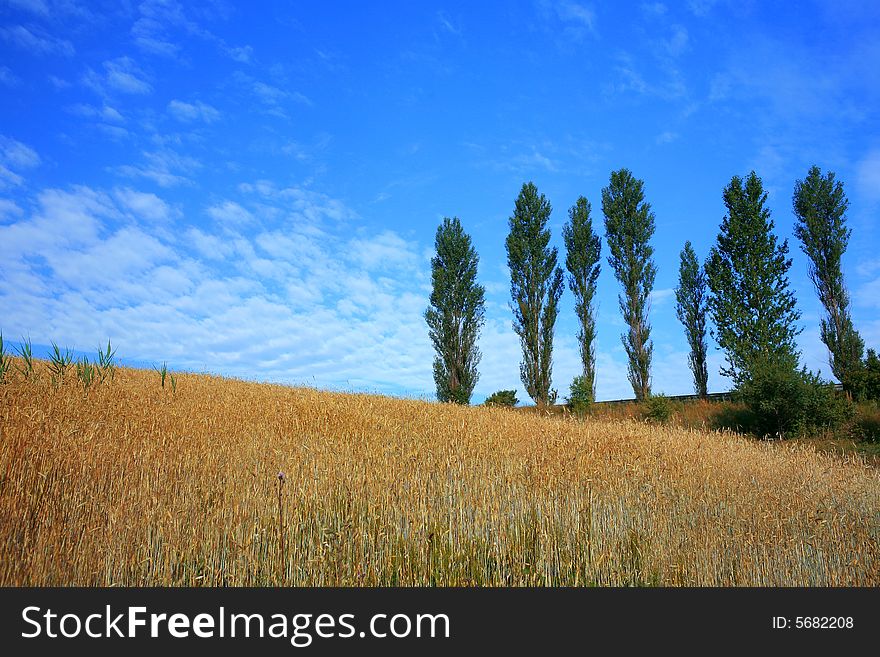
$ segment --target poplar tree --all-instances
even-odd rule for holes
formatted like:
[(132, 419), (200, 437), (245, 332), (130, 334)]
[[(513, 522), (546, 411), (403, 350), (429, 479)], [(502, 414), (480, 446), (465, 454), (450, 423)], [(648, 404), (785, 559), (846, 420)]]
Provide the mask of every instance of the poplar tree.
[(650, 337), (651, 327), (648, 320), (650, 305), (650, 295), (655, 281), (656, 269), (653, 259), (653, 247), (649, 244), (655, 228), (654, 215), (644, 197), (643, 181), (635, 178), (629, 170), (621, 169), (611, 173), (609, 186), (602, 189), (602, 208), (605, 219), (606, 239), (610, 253), (608, 260), (622, 288), (622, 294), (618, 295), (619, 307), (629, 331), (620, 337), (628, 358), (628, 377), (637, 400), (641, 401), (650, 397), (650, 371), (653, 347)]
[(584, 380), (591, 393), (591, 399), (595, 400), (595, 363), (596, 309), (593, 303), (600, 271), (601, 239), (594, 231), (591, 216), (591, 203), (582, 195), (569, 210), (569, 220), (563, 228), (563, 236), (566, 249), (566, 267), (569, 273), (569, 286), (575, 297), (575, 309), (579, 324), (578, 342), (583, 369)]
[(431, 259), (432, 281), (432, 292), (430, 296), (430, 306), (425, 313), (430, 338), (436, 354), (433, 365), (433, 372), (438, 401), (468, 404), (479, 376), (477, 370), (481, 355), (477, 345), (479, 331), (484, 322), (484, 287), (476, 282), (477, 270), (479, 259), (470, 238), (463, 230), (459, 218), (444, 218), (435, 234), (435, 256)]
[(849, 391), (853, 373), (861, 367), (864, 343), (853, 324), (849, 308), (849, 297), (844, 282), (841, 259), (848, 245), (851, 231), (846, 225), (847, 200), (841, 182), (836, 180), (833, 171), (824, 176), (818, 166), (812, 166), (805, 180), (796, 181), (793, 197), (793, 209), (797, 220), (794, 231), (801, 243), (801, 248), (809, 259), (809, 274), (826, 314), (820, 322), (821, 339), (829, 351), (829, 363), (833, 374)]
[(520, 366), (521, 379), (530, 397), (541, 407), (554, 402), (550, 391), (552, 364), (553, 333), (558, 311), (558, 302), (563, 290), (563, 272), (557, 265), (557, 247), (549, 248), (551, 234), (547, 226), (552, 206), (530, 181), (524, 184), (515, 202), (514, 214), (509, 218), (509, 233), (506, 239), (507, 261), (511, 276), (511, 308), (514, 318), (512, 327), (520, 338), (523, 356)]
[(706, 316), (706, 306), (707, 286), (705, 273), (699, 262), (690, 240), (686, 242), (680, 254), (679, 283), (675, 291), (677, 317), (684, 327), (690, 349), (689, 356), (689, 367), (693, 376), (695, 393), (704, 400), (707, 396), (708, 373), (707, 368)]
[(723, 191), (723, 199), (727, 212), (722, 221), (716, 244), (712, 248), (705, 266), (710, 293), (707, 306), (715, 327), (713, 335), (725, 354), (727, 362), (720, 373), (731, 378), (738, 387), (749, 379), (763, 365), (793, 371), (797, 368), (799, 354), (794, 340), (801, 330), (795, 325), (800, 317), (787, 275), (792, 261), (788, 257), (787, 239), (779, 244), (773, 230), (774, 224), (766, 204), (767, 196), (760, 179), (753, 170), (745, 179), (735, 175)]

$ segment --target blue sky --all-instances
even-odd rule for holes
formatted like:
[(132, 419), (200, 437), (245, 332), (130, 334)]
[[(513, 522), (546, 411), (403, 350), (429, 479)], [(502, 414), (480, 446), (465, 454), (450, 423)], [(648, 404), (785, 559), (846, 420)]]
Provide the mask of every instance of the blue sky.
[[(487, 301), (477, 402), (496, 389), (516, 387), (526, 400), (518, 374), (519, 344), (512, 330), (504, 237), (521, 183), (532, 180), (551, 202), (553, 243), (562, 247), (561, 228), (579, 194), (592, 201), (594, 223), (602, 228), (600, 193), (612, 170), (627, 166), (642, 180), (656, 216), (655, 255), (658, 271), (652, 308), (654, 390), (676, 395), (691, 392), (686, 342), (673, 308), (679, 253), (686, 238), (706, 257), (724, 212), (720, 193), (731, 177), (755, 169), (765, 182), (778, 235), (791, 241), (791, 284), (800, 300), (803, 364), (829, 375), (825, 350), (818, 337), (820, 310), (792, 229), (791, 192), (813, 163), (836, 172), (850, 198), (851, 245), (844, 262), (856, 323), (869, 345), (880, 346), (880, 239), (877, 231), (880, 202), (880, 11), (874, 2), (734, 2), (695, 0), (689, 2), (307, 3), (78, 2), (74, 0), (5, 0), (0, 6), (0, 326), (6, 339), (29, 335), (35, 344), (59, 343), (87, 351), (109, 337), (127, 359), (255, 379), (415, 396), (432, 396), (431, 349), (422, 315), (427, 305), (434, 231), (443, 216), (459, 216), (476, 243)], [(615, 281), (603, 242), (603, 269), (599, 282), (597, 385), (599, 399), (630, 397)], [(572, 294), (566, 289), (557, 326), (553, 382), (563, 396), (579, 367)], [(710, 339), (710, 391), (729, 387), (717, 370), (723, 358)]]

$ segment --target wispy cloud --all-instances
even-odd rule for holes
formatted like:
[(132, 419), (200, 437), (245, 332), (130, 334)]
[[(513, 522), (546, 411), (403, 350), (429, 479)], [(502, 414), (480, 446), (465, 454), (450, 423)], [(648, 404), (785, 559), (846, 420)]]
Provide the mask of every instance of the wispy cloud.
[(31, 13), (43, 17), (49, 16), (50, 12), (49, 6), (46, 0), (7, 0), (7, 3), (14, 8), (30, 12)]
[(0, 135), (0, 189), (7, 186), (18, 186), (24, 183), (24, 177), (17, 171), (33, 169), (41, 164), (41, 159), (35, 150), (15, 139)]
[(247, 210), (237, 203), (228, 200), (221, 203), (213, 205), (207, 208), (206, 212), (213, 220), (223, 225), (230, 226), (241, 227), (254, 222), (254, 216)]
[(86, 118), (93, 118), (112, 123), (124, 123), (124, 118), (120, 112), (111, 106), (105, 105), (101, 107), (97, 107), (87, 104), (80, 103), (69, 106), (67, 109), (71, 114)]
[(650, 80), (643, 75), (639, 62), (636, 57), (626, 52), (620, 52), (616, 58), (617, 62), (613, 68), (616, 77), (615, 81), (605, 85), (604, 91), (607, 95), (632, 94), (654, 97), (669, 101), (685, 100), (688, 95), (688, 90), (680, 71), (674, 67), (665, 67), (662, 75)]
[(175, 99), (169, 102), (168, 107), (169, 113), (177, 120), (184, 122), (202, 121), (206, 123), (212, 123), (216, 121), (220, 118), (220, 112), (212, 106), (200, 101), (189, 103)]
[(241, 75), (240, 79), (244, 82), (251, 92), (264, 107), (268, 113), (283, 118), (287, 118), (287, 109), (290, 104), (294, 103), (310, 107), (314, 105), (311, 99), (299, 92), (284, 89)]
[(138, 191), (131, 188), (116, 188), (113, 193), (114, 197), (122, 209), (131, 213), (137, 217), (151, 223), (165, 223), (172, 217), (177, 215), (168, 204), (155, 194)]
[(665, 15), (669, 9), (663, 2), (647, 2), (641, 4), (640, 8), (645, 15), (656, 17)]
[(115, 59), (106, 61), (102, 64), (103, 72), (97, 72), (92, 69), (88, 69), (83, 77), (83, 83), (101, 95), (106, 95), (111, 92), (118, 92), (126, 94), (141, 95), (152, 92), (152, 87), (146, 79), (146, 74), (130, 57), (124, 56)]
[(16, 87), (22, 82), (12, 71), (12, 70), (5, 66), (0, 66), (0, 84), (10, 87)]
[(651, 305), (656, 308), (661, 307), (670, 301), (674, 297), (675, 291), (671, 288), (667, 288), (665, 289), (659, 289), (653, 290), (650, 294)]
[(596, 15), (593, 8), (585, 4), (579, 3), (569, 0), (564, 0), (555, 4), (556, 13), (560, 19), (577, 25), (584, 28), (592, 34), (596, 34)]
[(866, 155), (857, 165), (857, 183), (859, 192), (867, 199), (874, 201), (880, 200), (880, 150), (873, 150)]
[(192, 3), (186, 4), (171, 0), (144, 0), (138, 7), (138, 17), (130, 30), (134, 43), (143, 53), (164, 57), (179, 57), (184, 53), (186, 44), (194, 38), (214, 45), (221, 52), (233, 60), (242, 63), (250, 62), (253, 55), (253, 49), (250, 45), (232, 46), (193, 17), (192, 14), (199, 13), (203, 19), (206, 14), (226, 13), (193, 9)]
[(718, 2), (718, 0), (688, 0), (688, 7), (694, 15), (701, 17), (708, 15)]
[(8, 218), (16, 218), (22, 216), (24, 212), (15, 202), (8, 199), (0, 199), (0, 221), (4, 221)]
[[(62, 338), (71, 346), (92, 345), (109, 336), (126, 357), (150, 361), (168, 359), (175, 367), (220, 369), (226, 374), (334, 387), (400, 391), (400, 387), (420, 395), (431, 390), (430, 348), (422, 318), (427, 273), (417, 245), (388, 230), (351, 236), (341, 231), (315, 231), (291, 221), (271, 230), (252, 225), (253, 232), (222, 227), (180, 231), (180, 239), (127, 220), (129, 190), (111, 195), (87, 188), (41, 192), (34, 213), (17, 214), (12, 224), (0, 225), (0, 252), (11, 284), (0, 289), (0, 309), (16, 308), (6, 329), (12, 333), (30, 334), (36, 343)], [(339, 201), (314, 195), (320, 205), (300, 208), (305, 214), (320, 215)], [(288, 190), (275, 188), (274, 194), (289, 194)]]
[(240, 63), (250, 63), (252, 60), (254, 51), (252, 47), (248, 45), (244, 46), (236, 47), (228, 47), (226, 51), (230, 58)]
[(437, 19), (441, 27), (450, 34), (460, 37), (462, 33), (461, 29), (445, 11), (437, 11)]
[(168, 149), (143, 153), (144, 163), (123, 165), (112, 169), (117, 173), (124, 176), (134, 178), (144, 178), (152, 180), (161, 187), (171, 187), (192, 182), (188, 176), (201, 167), (201, 163), (193, 157), (183, 155)]
[(36, 26), (14, 25), (0, 28), (0, 36), (8, 42), (34, 55), (59, 55), (69, 57), (74, 55), (76, 51), (73, 45), (70, 41), (53, 36), (41, 28)]
[(655, 142), (659, 145), (668, 144), (674, 141), (679, 138), (679, 134), (675, 132), (667, 130), (661, 133), (655, 138)]

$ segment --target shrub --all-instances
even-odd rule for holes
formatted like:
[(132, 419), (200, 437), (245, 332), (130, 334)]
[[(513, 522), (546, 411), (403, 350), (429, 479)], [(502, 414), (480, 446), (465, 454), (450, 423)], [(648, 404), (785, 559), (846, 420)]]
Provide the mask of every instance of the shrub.
[(668, 422), (672, 415), (672, 407), (670, 401), (666, 396), (662, 395), (650, 395), (643, 403), (643, 414), (645, 418), (650, 421), (662, 423)]
[(15, 351), (23, 359), (23, 367), (18, 368), (26, 379), (30, 379), (34, 374), (34, 360), (31, 342), (30, 338), (22, 338), (21, 343), (18, 347), (14, 347)]
[(843, 396), (836, 394), (833, 385), (822, 381), (818, 376), (804, 369), (800, 371), (778, 365), (766, 364), (757, 368), (739, 389), (739, 395), (752, 414), (752, 431), (762, 437), (787, 437), (812, 433), (821, 429), (835, 429), (852, 417), (854, 412), (852, 403)]
[(168, 375), (167, 362), (163, 362), (162, 366), (161, 368), (154, 366), (154, 370), (159, 374), (161, 386), (164, 390), (167, 376)]
[(859, 405), (855, 419), (853, 423), (853, 437), (862, 440), (872, 442), (880, 442), (880, 409), (877, 405), (863, 403)]
[(52, 382), (57, 385), (63, 382), (66, 371), (73, 363), (73, 354), (70, 349), (61, 350), (55, 342), (52, 342), (52, 351), (49, 355), (49, 369), (52, 375)]
[(854, 398), (861, 401), (880, 400), (880, 359), (874, 349), (868, 349), (866, 358), (859, 368), (849, 374), (846, 380), (842, 382), (847, 389), (851, 391)]
[(6, 374), (11, 368), (11, 361), (6, 352), (4, 346), (2, 332), (0, 332), (0, 383), (4, 380)]
[(589, 380), (585, 375), (575, 376), (570, 386), (570, 392), (567, 401), (569, 408), (574, 412), (579, 415), (587, 412), (594, 400), (592, 387)]
[(488, 406), (500, 406), (513, 407), (517, 405), (518, 401), (515, 390), (501, 390), (494, 393), (487, 398), (484, 403)]
[(114, 380), (116, 366), (113, 360), (117, 349), (112, 349), (109, 338), (105, 351), (99, 345), (98, 350), (98, 357), (97, 366), (100, 379), (102, 382), (108, 378)]
[(87, 390), (95, 380), (97, 370), (95, 366), (91, 364), (87, 358), (83, 357), (82, 359), (76, 361), (75, 365), (77, 376), (83, 386), (83, 388)]

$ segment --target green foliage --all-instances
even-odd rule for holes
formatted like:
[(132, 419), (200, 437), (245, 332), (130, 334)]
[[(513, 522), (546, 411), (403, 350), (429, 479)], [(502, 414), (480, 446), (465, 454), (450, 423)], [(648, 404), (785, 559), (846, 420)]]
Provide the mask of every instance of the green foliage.
[(843, 382), (845, 386), (852, 394), (855, 399), (861, 401), (880, 401), (880, 359), (874, 349), (868, 349), (866, 358), (858, 367), (851, 370), (847, 373), (847, 381)]
[(11, 361), (5, 350), (2, 333), (0, 331), (0, 384), (4, 381), (6, 375), (11, 369)]
[(154, 370), (159, 374), (161, 386), (164, 390), (166, 379), (168, 375), (167, 363), (163, 361), (161, 368), (154, 366)]
[(97, 368), (84, 357), (76, 361), (76, 370), (77, 376), (83, 386), (83, 388), (87, 390), (95, 380), (97, 375)]
[(575, 376), (570, 386), (570, 391), (567, 399), (568, 405), (572, 411), (580, 415), (588, 412), (594, 400), (594, 387), (593, 382), (585, 375)]
[(689, 366), (693, 376), (695, 393), (702, 398), (706, 398), (708, 381), (706, 329), (706, 304), (707, 286), (705, 273), (698, 260), (690, 241), (686, 241), (684, 248), (680, 254), (679, 282), (675, 291), (677, 317), (684, 326), (690, 350), (689, 357)]
[(177, 380), (173, 373), (169, 373), (169, 377), (172, 389), (172, 394), (176, 394), (177, 382)]
[(660, 423), (666, 423), (672, 418), (672, 406), (670, 400), (664, 395), (655, 395), (651, 394), (643, 402), (643, 415), (647, 420)]
[(73, 364), (73, 355), (68, 347), (62, 352), (56, 343), (52, 341), (52, 351), (49, 355), (49, 369), (52, 376), (53, 383), (58, 384), (63, 382), (64, 376), (67, 370)]
[(767, 363), (756, 367), (749, 378), (742, 383), (738, 390), (738, 395), (747, 406), (752, 416), (750, 430), (760, 436), (783, 438), (812, 433), (821, 429), (836, 429), (854, 415), (854, 405), (845, 397), (836, 393), (833, 385), (821, 381), (818, 376), (805, 370), (797, 370), (778, 363)]
[(488, 406), (498, 406), (513, 407), (520, 403), (516, 396), (515, 390), (499, 390), (491, 395), (485, 400), (484, 404)]
[(849, 308), (849, 298), (844, 282), (841, 261), (852, 231), (846, 227), (846, 213), (848, 202), (841, 182), (836, 181), (833, 171), (823, 177), (818, 166), (812, 166), (805, 180), (796, 182), (793, 197), (793, 209), (797, 220), (794, 230), (809, 261), (809, 274), (826, 314), (820, 324), (821, 338), (829, 350), (829, 361), (833, 375), (848, 388), (849, 373), (859, 368), (864, 350), (864, 343), (853, 324)]
[(629, 331), (620, 337), (628, 357), (628, 376), (637, 400), (645, 400), (650, 394), (650, 370), (653, 346), (649, 338), (651, 329), (648, 319), (651, 292), (654, 285), (656, 272), (650, 240), (655, 230), (654, 216), (649, 204), (644, 200), (643, 181), (636, 179), (627, 168), (612, 172), (609, 186), (602, 189), (602, 208), (605, 219), (606, 238), (610, 253), (608, 260), (622, 288), (622, 294), (618, 295), (619, 307)]
[(477, 270), (479, 259), (468, 235), (463, 230), (458, 217), (450, 219), (445, 217), (437, 230), (435, 240), (435, 255), (432, 259), (432, 290), (429, 309), (424, 313), (429, 329), (429, 335), (436, 353), (433, 369), (438, 401), (469, 404), (473, 389), (479, 377), (477, 367), (481, 357), (477, 344), (479, 331), (484, 322), (484, 288), (476, 282)]
[(97, 365), (99, 378), (103, 383), (108, 377), (111, 381), (115, 375), (116, 366), (113, 360), (117, 349), (111, 349), (110, 339), (108, 339), (106, 350), (102, 350), (102, 348), (98, 347), (98, 358)]
[(596, 310), (593, 304), (600, 269), (601, 239), (594, 231), (590, 215), (591, 205), (585, 197), (581, 196), (569, 210), (569, 221), (563, 228), (563, 236), (566, 249), (566, 267), (569, 273), (569, 286), (575, 297), (575, 309), (579, 322), (578, 342), (583, 368), (583, 376), (575, 379), (583, 378), (590, 389), (590, 401), (595, 397), (595, 362)]
[(532, 182), (523, 185), (516, 201), (513, 215), (509, 219), (510, 233), (506, 239), (507, 261), (511, 274), (511, 306), (514, 317), (513, 328), (520, 338), (523, 354), (520, 370), (521, 378), (527, 392), (540, 407), (552, 403), (550, 388), (551, 382), (553, 335), (558, 309), (558, 302), (563, 290), (563, 272), (557, 265), (558, 249), (549, 247), (550, 231), (546, 228), (551, 212), (551, 205)]
[(34, 373), (34, 360), (30, 338), (22, 338), (20, 346), (14, 348), (16, 352), (23, 360), (23, 367), (19, 367), (20, 371), (26, 379), (30, 379)]
[(858, 406), (856, 418), (854, 423), (855, 437), (861, 440), (875, 443), (880, 442), (880, 408), (875, 404), (862, 404)]
[(760, 178), (753, 171), (743, 180), (735, 175), (724, 190), (723, 197), (727, 212), (722, 221), (716, 245), (712, 248), (705, 267), (710, 294), (707, 306), (715, 325), (714, 337), (725, 353), (727, 364), (720, 372), (732, 378), (737, 387), (749, 378), (754, 369), (770, 364), (794, 370), (798, 360), (795, 338), (801, 331), (795, 326), (800, 316), (787, 276), (792, 261), (787, 258), (788, 248), (787, 239), (778, 245), (769, 211), (765, 206), (767, 198)]

